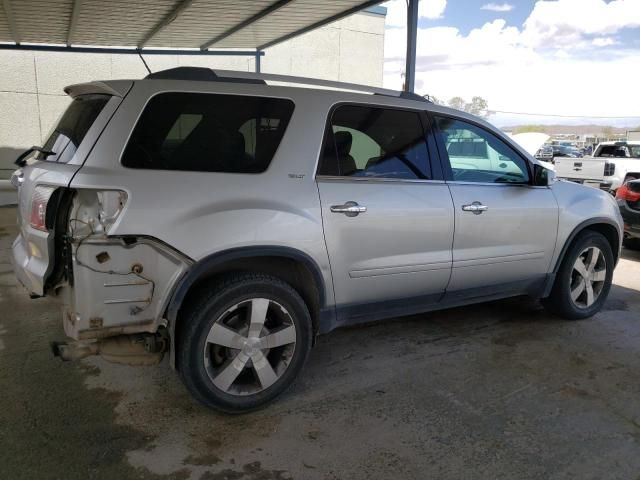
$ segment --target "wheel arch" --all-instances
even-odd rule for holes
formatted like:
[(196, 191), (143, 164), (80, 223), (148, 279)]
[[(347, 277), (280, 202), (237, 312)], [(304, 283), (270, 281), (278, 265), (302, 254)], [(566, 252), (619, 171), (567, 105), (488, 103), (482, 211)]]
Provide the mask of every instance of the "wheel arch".
[(595, 231), (602, 234), (607, 240), (611, 246), (615, 261), (617, 263), (619, 256), (621, 245), (621, 237), (618, 226), (614, 221), (606, 217), (596, 217), (582, 222), (575, 227), (565, 241), (562, 249), (557, 259), (553, 269), (553, 274), (557, 273), (567, 252), (572, 244), (581, 233), (587, 230)]
[(175, 368), (175, 339), (181, 330), (180, 314), (189, 303), (190, 295), (197, 294), (199, 287), (223, 275), (233, 272), (258, 272), (268, 274), (287, 282), (299, 293), (309, 308), (313, 324), (314, 334), (318, 331), (322, 315), (326, 314), (326, 288), (321, 269), (311, 257), (302, 251), (290, 247), (272, 246), (252, 246), (235, 248), (211, 255), (195, 263), (179, 282), (170, 299), (166, 312), (172, 344), (171, 353), (171, 363)]

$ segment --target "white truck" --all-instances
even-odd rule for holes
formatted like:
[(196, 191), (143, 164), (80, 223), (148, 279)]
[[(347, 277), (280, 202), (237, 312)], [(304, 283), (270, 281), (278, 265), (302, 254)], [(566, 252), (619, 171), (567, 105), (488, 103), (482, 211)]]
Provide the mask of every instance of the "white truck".
[(566, 179), (614, 192), (627, 181), (640, 178), (640, 140), (620, 141), (602, 142), (596, 148), (592, 156), (587, 156), (580, 158), (555, 157), (555, 169), (557, 177)]

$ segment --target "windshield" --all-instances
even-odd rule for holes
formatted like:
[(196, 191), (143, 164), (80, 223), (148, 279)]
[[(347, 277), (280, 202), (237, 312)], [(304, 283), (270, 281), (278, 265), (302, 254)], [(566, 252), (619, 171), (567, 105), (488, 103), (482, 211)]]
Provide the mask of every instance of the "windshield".
[(603, 145), (599, 147), (594, 156), (603, 157), (633, 158), (640, 158), (640, 145), (629, 145), (623, 144), (621, 145)]
[(36, 158), (40, 160), (62, 163), (67, 163), (73, 156), (93, 123), (110, 98), (110, 95), (98, 94), (92, 94), (75, 97), (66, 110), (51, 133), (42, 149), (54, 153), (49, 155), (38, 154)]

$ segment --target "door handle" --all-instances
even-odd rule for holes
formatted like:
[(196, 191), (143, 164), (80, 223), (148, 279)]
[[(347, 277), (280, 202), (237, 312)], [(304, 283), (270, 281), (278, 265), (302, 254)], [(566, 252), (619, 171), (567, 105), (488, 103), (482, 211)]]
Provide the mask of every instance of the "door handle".
[(463, 211), (468, 211), (474, 213), (475, 215), (479, 215), (483, 212), (488, 210), (488, 206), (484, 205), (477, 201), (467, 205), (463, 205), (462, 208)]
[(357, 202), (350, 201), (340, 205), (334, 205), (330, 207), (331, 212), (336, 213), (340, 213), (344, 214), (349, 217), (354, 217), (358, 215), (367, 211), (367, 207), (359, 205)]

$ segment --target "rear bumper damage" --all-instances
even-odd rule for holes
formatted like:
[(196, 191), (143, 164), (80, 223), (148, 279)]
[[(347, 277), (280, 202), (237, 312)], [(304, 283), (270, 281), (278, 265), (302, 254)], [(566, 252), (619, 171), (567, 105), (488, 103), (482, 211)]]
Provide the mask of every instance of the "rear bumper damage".
[(168, 349), (169, 341), (166, 335), (161, 332), (156, 334), (146, 334), (120, 335), (90, 342), (52, 342), (51, 345), (54, 356), (60, 357), (63, 361), (73, 361), (94, 355), (101, 355), (106, 361), (132, 366), (145, 366), (159, 363)]
[(72, 274), (73, 282), (61, 287), (58, 292), (63, 304), (63, 320), (65, 332), (69, 337), (78, 340), (100, 339), (117, 335), (144, 333), (154, 333), (166, 325), (164, 314), (173, 287), (190, 266), (190, 260), (151, 239), (130, 237), (124, 238), (91, 238), (74, 242), (73, 249)]

